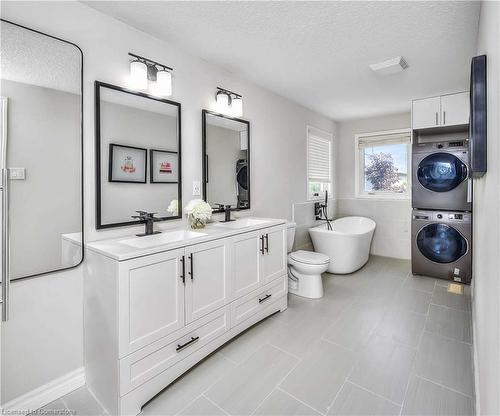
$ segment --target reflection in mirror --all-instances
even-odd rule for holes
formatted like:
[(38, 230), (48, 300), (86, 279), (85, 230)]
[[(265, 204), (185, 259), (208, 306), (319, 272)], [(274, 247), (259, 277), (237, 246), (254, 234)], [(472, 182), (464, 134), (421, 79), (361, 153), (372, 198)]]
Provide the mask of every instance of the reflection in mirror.
[(203, 168), (204, 199), (215, 209), (221, 209), (220, 205), (229, 205), (237, 209), (250, 209), (250, 158), (249, 131), (250, 125), (248, 121), (229, 117), (203, 110), (203, 143), (204, 153)]
[(80, 49), (74, 44), (1, 20), (1, 65), (2, 127), (7, 134), (2, 135), (1, 168), (8, 167), (9, 178), (6, 182), (9, 210), (2, 213), (8, 217), (8, 227), (1, 232), (9, 232), (10, 244), (10, 280), (23, 278), (77, 266), (83, 259), (82, 241), (83, 221), (82, 188), (82, 57)]
[(97, 220), (96, 227), (99, 229), (140, 223), (134, 217), (140, 211), (155, 213), (159, 220), (177, 219), (181, 217), (181, 186), (180, 129), (180, 104), (108, 84), (96, 82), (96, 104), (97, 188)]

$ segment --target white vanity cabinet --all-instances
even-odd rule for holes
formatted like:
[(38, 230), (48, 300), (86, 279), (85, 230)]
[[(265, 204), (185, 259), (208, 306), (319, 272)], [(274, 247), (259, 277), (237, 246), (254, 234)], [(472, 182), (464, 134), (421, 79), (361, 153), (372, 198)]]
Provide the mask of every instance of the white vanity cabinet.
[(119, 241), (88, 243), (84, 290), (85, 294), (85, 364), (87, 385), (110, 414), (134, 415), (139, 413), (142, 405), (204, 357), (253, 324), (274, 313), (287, 308), (286, 252), (286, 230), (284, 221), (270, 220), (268, 226), (257, 229), (234, 229), (212, 226), (209, 233), (198, 242), (182, 241), (164, 251), (159, 248), (143, 251), (123, 251)]

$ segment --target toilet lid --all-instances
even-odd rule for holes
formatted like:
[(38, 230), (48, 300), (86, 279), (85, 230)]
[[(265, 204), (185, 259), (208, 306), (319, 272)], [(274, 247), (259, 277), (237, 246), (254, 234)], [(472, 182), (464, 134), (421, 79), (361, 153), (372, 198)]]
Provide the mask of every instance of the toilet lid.
[(299, 250), (290, 254), (291, 259), (301, 263), (310, 264), (324, 264), (330, 261), (329, 257), (323, 254), (309, 251)]

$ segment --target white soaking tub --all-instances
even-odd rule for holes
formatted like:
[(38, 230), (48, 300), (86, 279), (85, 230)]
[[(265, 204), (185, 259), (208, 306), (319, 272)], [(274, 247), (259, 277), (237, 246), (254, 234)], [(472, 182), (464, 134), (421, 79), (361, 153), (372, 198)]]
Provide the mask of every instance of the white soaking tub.
[(328, 273), (343, 274), (351, 273), (359, 269), (368, 261), (371, 243), (376, 225), (374, 221), (365, 217), (350, 216), (331, 221), (332, 231), (328, 230), (326, 223), (309, 229), (309, 231), (315, 251), (327, 255), (330, 259)]

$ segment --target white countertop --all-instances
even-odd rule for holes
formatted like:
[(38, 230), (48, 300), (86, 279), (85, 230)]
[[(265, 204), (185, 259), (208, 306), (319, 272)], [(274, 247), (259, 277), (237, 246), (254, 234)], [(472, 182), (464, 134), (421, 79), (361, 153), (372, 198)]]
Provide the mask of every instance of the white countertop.
[[(138, 237), (134, 234), (123, 237), (90, 242), (85, 245), (87, 249), (118, 261), (122, 261), (153, 254), (165, 251), (172, 250), (239, 234), (253, 231), (278, 225), (284, 225), (287, 221), (284, 219), (247, 217), (236, 221), (253, 220), (264, 221), (260, 224), (247, 226), (239, 228), (232, 228), (225, 226), (218, 222), (209, 223), (205, 228), (198, 230), (192, 230), (187, 226), (174, 228), (162, 231), (162, 233), (150, 236)], [(201, 235), (193, 238), (185, 238), (171, 242), (164, 242), (147, 247), (139, 248), (125, 242), (130, 242), (147, 243), (148, 239), (152, 241), (160, 236), (167, 236), (171, 233), (183, 233), (189, 231), (192, 237), (193, 233), (198, 233)]]

